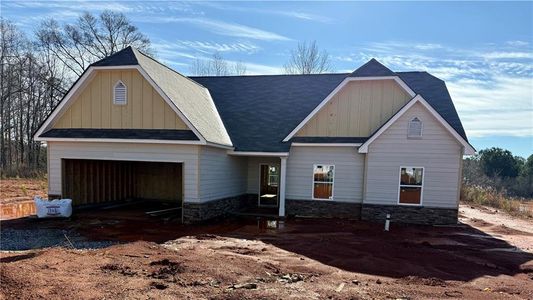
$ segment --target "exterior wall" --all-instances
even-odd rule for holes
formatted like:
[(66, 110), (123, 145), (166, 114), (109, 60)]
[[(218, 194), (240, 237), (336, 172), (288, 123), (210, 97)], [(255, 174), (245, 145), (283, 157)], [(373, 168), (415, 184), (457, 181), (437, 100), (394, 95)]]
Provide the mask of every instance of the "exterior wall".
[(249, 194), (259, 194), (259, 167), (261, 163), (265, 163), (280, 166), (280, 157), (248, 157), (247, 162), (247, 187), (246, 192)]
[[(427, 207), (453, 208), (457, 209), (461, 169), (462, 147), (432, 115), (418, 102), (403, 115), (377, 139), (370, 145), (367, 157), (365, 204), (394, 205), (398, 204), (400, 166), (424, 167), (422, 199), (422, 206)], [(423, 123), (422, 138), (418, 139), (407, 139), (407, 122), (414, 117), (418, 117)]]
[(343, 137), (364, 137), (369, 136), (391, 117), (405, 104), (411, 99), (410, 95), (393, 80), (356, 81), (350, 82), (337, 93), (295, 136), (320, 136)]
[(332, 201), (330, 200), (312, 200), (313, 182), (313, 164), (331, 164), (335, 165), (335, 169), (333, 193), (334, 201), (361, 203), (363, 198), (364, 154), (358, 154), (356, 147), (291, 147), (290, 154), (287, 161), (286, 194), (286, 199), (318, 201)]
[(232, 156), (228, 155), (226, 149), (202, 146), (200, 148), (200, 155), (199, 168), (200, 172), (199, 187), (200, 198), (202, 202), (242, 195), (246, 193), (247, 189), (247, 161), (246, 157)]
[(198, 193), (198, 155), (199, 147), (195, 145), (177, 145), (155, 144), (115, 143), (67, 142), (48, 142), (47, 150), (49, 158), (48, 163), (48, 174), (49, 194), (60, 195), (62, 191), (62, 184), (61, 180), (62, 164), (61, 159), (65, 158), (78, 159), (124, 160), (168, 162), (179, 162), (183, 163), (183, 172), (184, 202), (198, 202), (200, 199)]
[[(98, 70), (94, 76), (74, 99), (72, 103), (54, 125), (54, 128), (112, 128), (127, 129), (131, 128), (144, 129), (188, 129), (187, 125), (182, 121), (151, 85), (137, 70), (127, 69), (123, 70)], [(119, 79), (127, 86), (127, 105), (113, 105), (113, 87)]]

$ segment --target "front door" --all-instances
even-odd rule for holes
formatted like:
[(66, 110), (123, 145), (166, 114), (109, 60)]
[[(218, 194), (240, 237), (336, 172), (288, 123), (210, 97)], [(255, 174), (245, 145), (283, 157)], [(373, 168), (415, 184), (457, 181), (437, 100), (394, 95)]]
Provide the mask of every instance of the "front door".
[(278, 195), (279, 177), (280, 171), (279, 166), (275, 165), (265, 164), (260, 164), (259, 196), (258, 205), (264, 207), (278, 207)]

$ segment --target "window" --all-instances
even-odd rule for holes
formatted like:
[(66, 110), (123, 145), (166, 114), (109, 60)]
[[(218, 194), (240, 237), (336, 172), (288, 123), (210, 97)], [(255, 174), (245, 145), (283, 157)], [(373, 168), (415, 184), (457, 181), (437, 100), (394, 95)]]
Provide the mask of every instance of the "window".
[(418, 138), (422, 137), (422, 124), (421, 120), (417, 117), (411, 119), (408, 124), (408, 137), (413, 138)]
[(329, 199), (329, 200), (333, 199), (334, 172), (335, 166), (333, 165), (314, 165), (313, 180), (313, 199)]
[(115, 84), (113, 94), (113, 103), (117, 105), (126, 105), (127, 103), (127, 89), (125, 85), (120, 81), (119, 81)]
[(273, 186), (278, 186), (278, 177), (279, 179), (278, 168), (275, 166), (269, 166), (268, 177), (268, 185)]
[(421, 205), (422, 201), (423, 175), (424, 171), (422, 167), (401, 167), (400, 170), (399, 195), (399, 204)]

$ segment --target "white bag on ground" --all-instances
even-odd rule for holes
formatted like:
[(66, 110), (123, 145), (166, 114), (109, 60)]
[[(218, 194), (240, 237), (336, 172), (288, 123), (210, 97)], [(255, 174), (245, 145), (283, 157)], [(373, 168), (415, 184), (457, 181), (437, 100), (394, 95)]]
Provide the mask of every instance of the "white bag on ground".
[(36, 209), (36, 213), (38, 218), (61, 217), (70, 217), (72, 213), (72, 199), (61, 199), (51, 200), (43, 199), (37, 196), (34, 199)]

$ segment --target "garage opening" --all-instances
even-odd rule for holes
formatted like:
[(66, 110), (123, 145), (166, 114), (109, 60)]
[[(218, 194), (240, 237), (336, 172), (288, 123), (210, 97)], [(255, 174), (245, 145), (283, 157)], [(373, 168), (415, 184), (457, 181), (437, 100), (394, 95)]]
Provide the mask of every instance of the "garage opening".
[(62, 191), (63, 197), (72, 199), (74, 205), (81, 205), (138, 200), (147, 200), (168, 203), (175, 207), (181, 207), (183, 190), (182, 169), (182, 163), (126, 161), (98, 160), (62, 159)]

